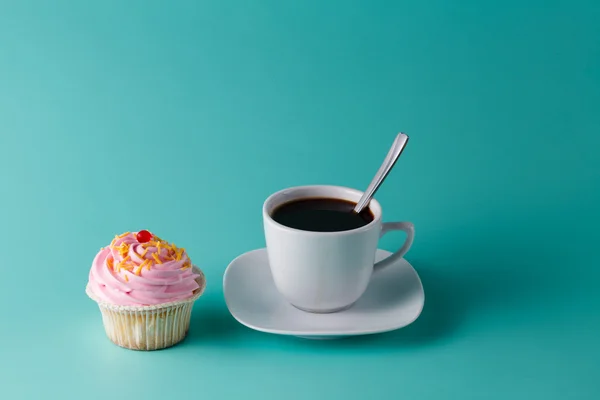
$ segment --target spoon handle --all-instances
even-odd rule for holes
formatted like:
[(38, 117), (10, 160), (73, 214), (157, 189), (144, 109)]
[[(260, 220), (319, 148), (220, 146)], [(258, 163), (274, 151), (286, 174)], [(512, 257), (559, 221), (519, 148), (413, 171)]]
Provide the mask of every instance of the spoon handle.
[(409, 137), (403, 133), (399, 133), (395, 139), (388, 153), (381, 166), (361, 198), (355, 207), (354, 212), (359, 213), (367, 206), (377, 190), (393, 167), (408, 142)]

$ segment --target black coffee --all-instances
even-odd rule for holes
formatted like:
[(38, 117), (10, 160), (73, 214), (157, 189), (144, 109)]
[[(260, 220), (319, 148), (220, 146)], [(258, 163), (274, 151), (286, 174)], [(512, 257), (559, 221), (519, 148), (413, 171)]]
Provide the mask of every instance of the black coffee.
[(277, 222), (288, 227), (306, 231), (325, 232), (333, 232), (350, 230), (362, 227), (368, 224), (374, 220), (374, 216), (368, 207), (363, 210), (359, 215), (353, 212), (356, 203), (339, 199), (327, 198), (308, 198), (291, 201), (283, 204), (279, 206), (271, 213), (271, 217)]

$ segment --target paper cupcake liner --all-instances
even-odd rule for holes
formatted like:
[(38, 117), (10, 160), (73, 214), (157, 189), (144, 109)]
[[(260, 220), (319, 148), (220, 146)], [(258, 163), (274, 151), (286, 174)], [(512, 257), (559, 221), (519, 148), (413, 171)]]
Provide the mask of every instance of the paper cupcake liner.
[(108, 338), (117, 345), (125, 348), (137, 350), (156, 350), (165, 348), (175, 345), (185, 338), (189, 329), (191, 314), (194, 302), (202, 295), (206, 285), (205, 277), (201, 270), (194, 266), (193, 271), (200, 275), (196, 280), (200, 287), (194, 293), (192, 297), (180, 301), (148, 306), (121, 306), (103, 302), (96, 298), (87, 286), (86, 293), (90, 298), (98, 303), (102, 316), (103, 324)]

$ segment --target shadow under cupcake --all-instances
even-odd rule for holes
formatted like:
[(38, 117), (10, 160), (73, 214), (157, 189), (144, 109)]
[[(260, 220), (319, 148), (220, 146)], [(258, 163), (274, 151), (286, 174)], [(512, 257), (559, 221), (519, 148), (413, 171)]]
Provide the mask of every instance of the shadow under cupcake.
[(189, 329), (191, 314), (194, 302), (202, 295), (206, 285), (205, 276), (199, 268), (192, 264), (185, 250), (163, 240), (147, 231), (143, 230), (138, 232), (127, 232), (114, 238), (109, 246), (101, 249), (94, 259), (86, 289), (87, 295), (99, 305), (106, 333), (110, 340), (121, 347), (137, 350), (155, 350), (173, 346), (185, 338)]

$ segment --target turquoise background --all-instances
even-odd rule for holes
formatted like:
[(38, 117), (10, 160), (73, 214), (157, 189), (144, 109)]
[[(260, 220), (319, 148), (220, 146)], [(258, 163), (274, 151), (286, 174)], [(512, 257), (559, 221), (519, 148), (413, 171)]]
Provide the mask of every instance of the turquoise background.
[[(451, 399), (600, 399), (600, 271), (598, 226), (600, 218), (600, 3), (594, 0), (548, 1), (265, 1), (128, 1), (0, 1), (0, 268), (0, 397), (8, 399), (65, 398), (105, 399), (134, 398), (354, 399), (371, 398)], [(229, 262), (240, 253), (264, 246), (260, 208), (271, 192), (290, 186), (318, 183), (365, 188), (398, 131), (407, 131), (412, 140), (378, 195), (387, 220), (411, 220), (416, 224), (416, 242), (407, 257), (422, 277), (426, 294), (425, 312), (414, 324), (397, 332), (332, 342), (315, 342), (254, 332), (236, 323), (227, 312), (222, 294), (222, 275)], [(161, 352), (135, 352), (117, 348), (106, 339), (97, 306), (83, 293), (93, 255), (117, 233), (146, 228), (187, 249), (209, 278), (207, 291), (195, 307), (189, 336), (183, 344)], [(403, 237), (390, 235), (381, 246), (393, 250)]]

